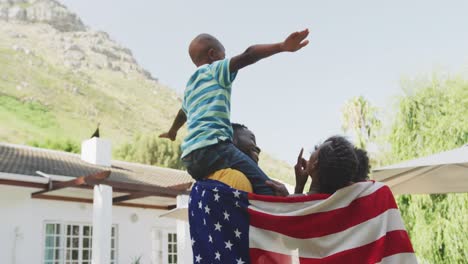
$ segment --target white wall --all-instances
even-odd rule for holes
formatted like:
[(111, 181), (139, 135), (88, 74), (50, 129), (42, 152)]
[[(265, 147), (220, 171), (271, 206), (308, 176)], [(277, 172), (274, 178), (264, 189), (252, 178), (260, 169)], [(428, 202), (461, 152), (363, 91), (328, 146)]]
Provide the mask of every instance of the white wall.
[[(30, 195), (34, 190), (28, 188), (0, 185), (0, 263), (5, 264), (38, 264), (43, 262), (44, 232), (44, 222), (49, 221), (72, 222), (92, 224), (92, 204), (31, 199)], [(118, 230), (117, 255), (119, 264), (129, 264), (134, 257), (143, 256), (140, 263), (151, 264), (153, 243), (151, 238), (152, 230), (157, 229), (176, 232), (176, 221), (166, 218), (159, 218), (158, 215), (166, 211), (113, 206), (113, 224), (117, 225)], [(134, 224), (131, 220), (134, 213), (139, 217)], [(14, 255), (14, 247), (16, 239), (16, 254)], [(16, 255), (16, 263), (12, 262)], [(15, 236), (15, 229), (19, 231)]]

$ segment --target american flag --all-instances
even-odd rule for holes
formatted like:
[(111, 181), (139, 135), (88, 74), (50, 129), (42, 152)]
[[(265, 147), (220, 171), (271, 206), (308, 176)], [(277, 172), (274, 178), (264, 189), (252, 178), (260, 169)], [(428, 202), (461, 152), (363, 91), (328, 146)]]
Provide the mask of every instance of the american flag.
[(340, 189), (332, 195), (318, 194), (290, 197), (278, 197), (257, 195), (236, 190), (218, 181), (208, 180), (197, 182), (192, 189), (189, 200), (189, 220), (194, 263), (221, 263), (226, 264), (271, 263), (276, 264), (301, 263), (417, 263), (412, 246), (391, 191), (387, 186), (372, 181), (359, 183)]

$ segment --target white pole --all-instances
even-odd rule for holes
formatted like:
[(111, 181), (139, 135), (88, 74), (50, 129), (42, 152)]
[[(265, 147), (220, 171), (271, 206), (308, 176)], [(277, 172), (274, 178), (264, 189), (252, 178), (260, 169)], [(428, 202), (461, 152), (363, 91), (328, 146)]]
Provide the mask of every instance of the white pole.
[(112, 187), (105, 185), (94, 185), (93, 208), (93, 225), (92, 248), (92, 264), (110, 264), (111, 240), (112, 216)]
[[(190, 263), (193, 261), (190, 234), (189, 226), (188, 221), (176, 220), (177, 228), (177, 249), (178, 261), (181, 263)], [(177, 195), (177, 208), (186, 209), (188, 206), (188, 199), (189, 199), (188, 195)]]

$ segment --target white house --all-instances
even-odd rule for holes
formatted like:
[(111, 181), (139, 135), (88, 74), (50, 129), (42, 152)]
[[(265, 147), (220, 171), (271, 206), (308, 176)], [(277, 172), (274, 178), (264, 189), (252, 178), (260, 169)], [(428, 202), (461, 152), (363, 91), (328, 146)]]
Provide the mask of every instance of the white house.
[(188, 224), (169, 218), (159, 218), (160, 215), (176, 207), (177, 200), (184, 202), (180, 195), (186, 193), (193, 181), (187, 172), (119, 161), (110, 161), (110, 143), (104, 140), (93, 138), (82, 145), (82, 155), (10, 144), (0, 143), (0, 263), (25, 264), (43, 263), (48, 264), (95, 264), (114, 263), (124, 264), (137, 263), (190, 263), (190, 240), (185, 236)]

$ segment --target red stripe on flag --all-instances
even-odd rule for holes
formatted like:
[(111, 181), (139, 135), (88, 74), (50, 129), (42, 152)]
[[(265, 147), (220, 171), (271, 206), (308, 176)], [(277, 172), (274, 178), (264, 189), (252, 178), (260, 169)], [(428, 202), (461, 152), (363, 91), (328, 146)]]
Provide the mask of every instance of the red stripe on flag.
[(389, 189), (385, 186), (370, 195), (359, 198), (350, 203), (350, 205), (346, 207), (326, 212), (322, 212), (299, 216), (278, 216), (256, 211), (250, 208), (248, 210), (250, 217), (250, 225), (259, 228), (272, 231), (292, 237), (299, 238), (313, 238), (331, 234), (345, 230), (377, 216), (391, 208), (397, 208), (396, 203)]
[(343, 251), (320, 259), (314, 258), (300, 258), (300, 264), (318, 264), (320, 263), (335, 264), (349, 263), (347, 264), (375, 263), (379, 262), (384, 258), (395, 254), (404, 253), (414, 253), (413, 249), (406, 231), (399, 230), (395, 231), (387, 232), (386, 235), (375, 241), (366, 245), (359, 247)]
[(255, 264), (291, 264), (292, 262), (292, 258), (291, 256), (278, 253), (274, 252), (267, 251), (260, 249), (255, 248), (251, 248), (249, 249), (250, 255), (250, 263)]
[(324, 200), (330, 197), (332, 195), (328, 194), (315, 194), (299, 196), (295, 196), (283, 197), (279, 196), (261, 195), (252, 193), (248, 193), (248, 199), (251, 200), (255, 200), (269, 202), (290, 203), (304, 202), (320, 200)]

